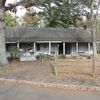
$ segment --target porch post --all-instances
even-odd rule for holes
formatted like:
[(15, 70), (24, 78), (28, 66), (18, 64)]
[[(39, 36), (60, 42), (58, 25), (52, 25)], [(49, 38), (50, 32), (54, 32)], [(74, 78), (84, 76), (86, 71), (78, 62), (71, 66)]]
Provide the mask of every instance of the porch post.
[(78, 54), (79, 49), (79, 45), (77, 41), (76, 46), (76, 53)]
[(49, 54), (51, 54), (51, 42), (49, 42)]
[(34, 41), (34, 54), (36, 51), (36, 43)]
[(19, 42), (17, 42), (17, 47), (19, 50)]
[(88, 53), (90, 53), (90, 43), (88, 43)]
[(65, 42), (63, 42), (63, 53), (65, 56)]

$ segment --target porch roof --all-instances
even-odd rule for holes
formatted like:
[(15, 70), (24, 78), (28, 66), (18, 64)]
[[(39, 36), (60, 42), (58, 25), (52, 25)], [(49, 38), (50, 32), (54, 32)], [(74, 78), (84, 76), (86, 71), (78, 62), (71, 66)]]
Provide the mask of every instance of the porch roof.
[(12, 27), (7, 27), (6, 26), (5, 31), (6, 42), (28, 42), (43, 41), (55, 41), (70, 42), (91, 42), (92, 40), (92, 38), (91, 33), (87, 32), (86, 30), (80, 29), (72, 29), (56, 28), (39, 28), (23, 27), (16, 27), (10, 28)]

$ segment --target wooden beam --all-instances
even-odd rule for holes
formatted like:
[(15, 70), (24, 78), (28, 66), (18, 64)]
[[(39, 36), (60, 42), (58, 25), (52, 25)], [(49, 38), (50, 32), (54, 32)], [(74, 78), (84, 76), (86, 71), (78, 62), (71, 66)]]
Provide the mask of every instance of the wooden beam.
[(19, 49), (19, 41), (17, 44), (17, 48)]
[(36, 43), (34, 41), (34, 54), (36, 51)]
[(78, 54), (79, 49), (79, 45), (77, 41), (76, 46), (76, 53)]
[(37, 43), (50, 43), (48, 42), (55, 43), (61, 43), (63, 41), (37, 41)]
[(90, 53), (91, 47), (90, 43), (88, 43), (88, 53)]
[(63, 42), (63, 53), (65, 56), (65, 42)]
[(49, 54), (51, 54), (51, 42), (49, 42)]

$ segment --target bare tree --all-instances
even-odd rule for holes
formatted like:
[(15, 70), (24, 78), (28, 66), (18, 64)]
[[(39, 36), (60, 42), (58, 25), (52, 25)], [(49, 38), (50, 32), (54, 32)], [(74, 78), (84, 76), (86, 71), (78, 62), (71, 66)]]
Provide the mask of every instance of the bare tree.
[(4, 7), (5, 3), (6, 0), (0, 0), (0, 66), (6, 66), (8, 63), (6, 54), (5, 41), (5, 33), (3, 32), (5, 32), (4, 28), (5, 28), (4, 20), (4, 16), (5, 6)]
[[(96, 47), (96, 22), (99, 8), (100, 4), (100, 2), (99, 0), (97, 6), (96, 4), (96, 9), (95, 8), (95, 0), (92, 1), (91, 10), (91, 30), (92, 36), (93, 50), (93, 76), (95, 76), (95, 72), (96, 62), (96, 50), (97, 52)], [(94, 13), (94, 10), (96, 10), (96, 11), (95, 15)]]

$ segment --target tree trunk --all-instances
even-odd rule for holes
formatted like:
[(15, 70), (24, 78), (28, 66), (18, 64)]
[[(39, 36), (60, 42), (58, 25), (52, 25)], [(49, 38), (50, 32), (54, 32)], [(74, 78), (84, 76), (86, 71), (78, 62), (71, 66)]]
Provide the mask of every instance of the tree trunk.
[(0, 66), (6, 66), (8, 64), (6, 52), (5, 41), (5, 32), (4, 27), (5, 29), (4, 18), (4, 8), (3, 7), (1, 8), (0, 6)]
[(96, 56), (97, 52), (96, 47), (96, 39), (97, 41), (96, 36), (96, 26), (97, 28), (96, 23), (97, 17), (100, 4), (100, 0), (98, 3), (97, 7), (96, 11), (97, 10), (95, 15), (94, 13), (94, 9), (95, 5), (94, 7), (95, 3), (94, 5), (95, 0), (92, 1), (91, 10), (91, 31), (93, 40), (92, 44), (93, 42), (93, 76), (95, 76), (95, 72), (96, 62)]

